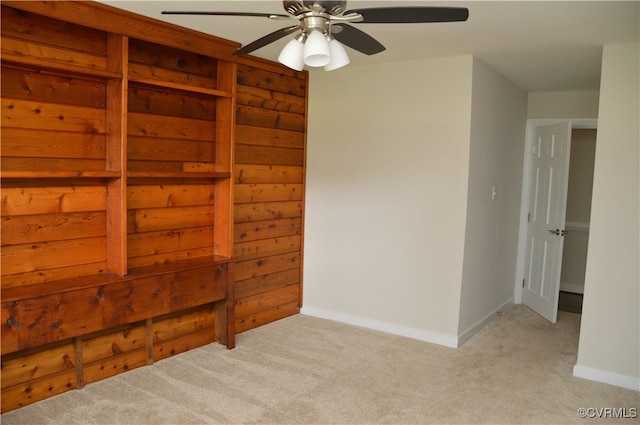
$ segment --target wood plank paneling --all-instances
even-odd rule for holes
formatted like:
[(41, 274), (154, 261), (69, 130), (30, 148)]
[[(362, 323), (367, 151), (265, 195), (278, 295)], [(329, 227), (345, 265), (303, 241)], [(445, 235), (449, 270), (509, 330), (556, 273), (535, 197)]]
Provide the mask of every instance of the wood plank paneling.
[(103, 273), (107, 270), (106, 261), (102, 262), (78, 265), (61, 268), (34, 271), (2, 276), (2, 288), (6, 289), (14, 287), (22, 287), (52, 281), (63, 280), (80, 276), (98, 275)]
[(146, 329), (143, 323), (134, 324), (85, 337), (81, 342), (82, 356), (82, 361), (86, 364), (95, 362), (124, 353), (144, 348), (146, 344)]
[(300, 310), (300, 304), (298, 299), (287, 304), (281, 304), (258, 312), (253, 314), (237, 317), (235, 322), (236, 332), (239, 333), (270, 323), (283, 318), (297, 314)]
[(215, 314), (212, 306), (205, 307), (186, 311), (179, 314), (173, 314), (156, 318), (153, 322), (152, 330), (153, 336), (155, 342), (166, 341), (185, 335), (198, 332), (202, 330), (215, 327)]
[(216, 89), (217, 60), (209, 57), (144, 41), (132, 38), (129, 48), (130, 66), (130, 75), (145, 77), (166, 82), (179, 83), (192, 86)]
[(304, 162), (304, 150), (300, 149), (293, 149), (265, 146), (255, 146), (238, 144), (236, 147), (236, 160), (238, 164), (262, 164), (267, 165), (274, 164), (294, 166), (303, 166)]
[(251, 203), (275, 202), (284, 201), (299, 201), (303, 200), (303, 190), (304, 188), (302, 184), (284, 184), (270, 183), (260, 184), (257, 183), (253, 184), (235, 184), (235, 201), (236, 205), (240, 204)]
[(301, 217), (302, 215), (302, 201), (283, 201), (279, 202), (262, 202), (235, 204), (234, 216), (236, 224), (252, 221)]
[(144, 321), (103, 332), (96, 333), (82, 338), (80, 346), (82, 361), (82, 380), (85, 385), (146, 365), (146, 329)]
[(95, 108), (73, 105), (68, 105), (18, 99), (4, 98), (3, 96), (1, 105), (2, 111), (2, 118), (1, 123), (3, 128), (12, 127), (26, 129), (35, 129), (95, 133), (104, 133), (106, 129), (105, 111), (100, 108)]
[(266, 310), (279, 306), (297, 302), (300, 294), (300, 289), (299, 285), (289, 285), (284, 287), (265, 292), (246, 298), (241, 298), (236, 301), (236, 313), (238, 317), (248, 316)]
[(302, 231), (302, 221), (301, 217), (271, 220), (254, 221), (235, 224), (235, 230), (234, 239), (236, 243), (253, 241), (292, 235), (300, 235)]
[(189, 310), (179, 314), (174, 314), (158, 318), (154, 321), (152, 329), (153, 337), (153, 360), (157, 361), (202, 345), (215, 341), (215, 312), (213, 306), (205, 306), (205, 307)]
[(134, 84), (129, 86), (128, 99), (128, 107), (131, 112), (150, 113), (180, 117), (189, 117), (194, 119), (209, 120), (215, 120), (216, 114), (216, 99), (211, 97), (203, 96), (192, 93), (186, 94), (186, 93), (167, 89), (161, 90)]
[[(270, 128), (259, 127), (250, 125), (236, 125), (236, 144), (253, 145), (272, 146), (276, 147), (295, 148), (304, 149), (304, 133), (293, 131)], [(239, 164), (240, 162), (235, 162)]]
[(303, 183), (304, 168), (300, 166), (274, 165), (269, 164), (265, 165), (245, 164), (238, 164), (234, 171), (235, 184), (268, 183)]
[(295, 268), (242, 280), (236, 283), (235, 288), (235, 294), (238, 299), (249, 298), (255, 295), (276, 290), (289, 285), (300, 285), (300, 274), (298, 269)]
[(7, 275), (51, 269), (69, 267), (81, 264), (90, 264), (105, 261), (106, 257), (106, 237), (95, 237), (60, 241), (4, 246), (0, 255), (2, 272)]
[(104, 210), (106, 205), (106, 188), (97, 186), (65, 186), (25, 187), (2, 187), (2, 206), (3, 214), (10, 216), (35, 214), (68, 213), (86, 211), (95, 211)]
[(214, 214), (214, 210), (212, 206), (204, 205), (206, 206), (191, 206), (164, 208), (151, 208), (130, 210), (128, 232), (131, 233), (155, 231), (173, 229), (178, 229), (210, 225)]
[(304, 115), (306, 106), (304, 97), (287, 94), (244, 84), (239, 86), (237, 92), (237, 101), (239, 104), (278, 111), (294, 113)]
[(2, 355), (2, 388), (3, 392), (6, 388), (50, 375), (75, 369), (75, 357), (73, 344), (68, 342), (64, 344), (52, 346), (42, 349), (26, 351), (19, 356), (15, 354)]
[(17, 216), (13, 217), (9, 216), (2, 217), (1, 227), (2, 237), (3, 246), (18, 244), (48, 242), (53, 241), (105, 236), (106, 222), (106, 215), (103, 211), (95, 212)]
[(2, 96), (9, 98), (92, 107), (97, 108), (105, 108), (106, 101), (105, 82), (98, 80), (69, 76), (60, 76), (53, 74), (45, 74), (38, 72), (34, 72), (9, 66), (3, 66), (1, 72), (2, 84)]
[(131, 209), (173, 207), (182, 206), (205, 205), (213, 205), (214, 197), (214, 189), (212, 184), (193, 184), (189, 185), (183, 184), (165, 184), (161, 185), (155, 184), (148, 185), (132, 185), (127, 188), (127, 206)]
[(92, 363), (88, 363), (83, 367), (84, 377), (84, 383), (88, 384), (114, 376), (121, 373), (147, 365), (147, 359), (146, 348), (139, 349), (116, 355)]
[(243, 243), (236, 243), (234, 246), (234, 256), (238, 261), (243, 260), (263, 257), (292, 252), (299, 252), (301, 249), (301, 235), (295, 235), (293, 236), (286, 236), (247, 242)]
[[(55, 131), (49, 131), (42, 129), (3, 128), (1, 145), (3, 158), (3, 163), (10, 157), (45, 158), (67, 158), (103, 160), (101, 169), (105, 169), (106, 147), (106, 139), (104, 134), (91, 134)], [(2, 169), (13, 169), (4, 164)], [(74, 170), (70, 166), (65, 169)], [(79, 162), (75, 163), (79, 165), (83, 163)]]
[(278, 111), (249, 106), (238, 106), (236, 118), (237, 124), (272, 128), (284, 130), (290, 130), (303, 132), (305, 128), (305, 119), (304, 115), (294, 113)]
[(306, 110), (306, 74), (277, 73), (264, 63), (244, 58), (238, 69), (237, 107), (234, 187), (234, 256), (236, 260), (235, 305), (236, 332), (241, 332), (298, 312), (301, 305), (302, 244), (303, 236)]
[(2, 98), (0, 106), (3, 150), (2, 233), (2, 411), (10, 410), (214, 341), (233, 347), (236, 323), (243, 331), (300, 311), (303, 234), (307, 75), (264, 60), (232, 57), (236, 44), (121, 12), (93, 2), (11, 2), (2, 4)]
[(76, 370), (68, 370), (59, 373), (46, 376), (42, 378), (31, 380), (2, 390), (1, 404), (1, 408), (3, 412), (16, 409), (74, 389), (77, 387)]
[[(90, 54), (86, 54), (62, 48), (52, 47), (45, 44), (38, 45), (35, 49), (33, 43), (4, 36), (1, 48), (2, 53), (22, 57), (26, 57), (33, 56), (39, 60), (43, 60), (82, 67), (103, 70), (106, 68), (106, 57)], [(36, 50), (37, 54), (32, 53)]]
[(1, 13), (3, 18), (1, 29), (2, 35), (41, 44), (56, 46), (65, 46), (71, 54), (74, 51), (88, 53), (99, 56), (106, 56), (106, 33), (84, 26), (75, 25), (45, 16), (15, 9), (3, 5)]
[(127, 241), (128, 249), (128, 254), (130, 258), (140, 257), (203, 248), (211, 247), (213, 243), (213, 229), (209, 226), (203, 226), (183, 229), (129, 234)]
[(2, 171), (32, 171), (49, 170), (77, 172), (81, 170), (91, 170), (100, 171), (106, 169), (106, 84), (101, 80), (71, 76), (63, 76), (50, 73), (35, 72), (12, 66), (2, 66), (2, 136), (0, 140), (3, 158)]
[(236, 265), (236, 277), (237, 281), (253, 278), (264, 275), (290, 269), (299, 268), (301, 263), (300, 252), (292, 252), (294, 253), (289, 253), (244, 261), (239, 261)]
[(306, 73), (298, 73), (293, 77), (284, 72), (275, 72), (265, 69), (259, 61), (253, 61), (249, 58), (246, 59), (249, 64), (238, 65), (238, 86), (245, 86), (261, 88), (269, 91), (293, 95), (305, 99), (307, 87)]
[[(16, 329), (21, 332), (17, 336), (17, 349), (22, 350), (119, 326), (191, 308), (225, 299), (229, 280), (229, 267), (227, 263), (217, 265), (192, 268), (165, 274), (134, 276), (121, 280), (114, 278), (113, 282), (103, 281), (102, 285), (45, 294), (39, 294), (13, 302), (7, 301), (3, 302), (2, 316), (3, 332), (12, 332)], [(3, 338), (2, 353), (14, 351), (14, 347), (8, 346)]]
[(161, 139), (183, 139), (207, 141), (212, 142), (215, 131), (215, 123), (212, 121), (192, 119), (192, 118), (173, 117), (151, 114), (132, 112), (128, 114), (128, 132), (129, 136), (137, 137), (157, 137)]

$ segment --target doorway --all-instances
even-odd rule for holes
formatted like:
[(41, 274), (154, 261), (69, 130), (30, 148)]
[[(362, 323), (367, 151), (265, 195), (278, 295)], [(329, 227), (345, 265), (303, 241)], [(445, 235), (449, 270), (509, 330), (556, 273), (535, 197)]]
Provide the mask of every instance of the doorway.
[(588, 244), (592, 188), (593, 190), (593, 174), (595, 158), (596, 135), (597, 129), (572, 129), (568, 182), (565, 230), (566, 232), (562, 257), (558, 310), (578, 313), (582, 313), (582, 305)]
[[(558, 308), (581, 310), (581, 298), (584, 291), (584, 279), (593, 175), (593, 162), (595, 155), (595, 134), (598, 120), (531, 120), (527, 122), (519, 245), (516, 283), (513, 301), (523, 303), (551, 322), (556, 322)], [(576, 146), (570, 155), (562, 154), (565, 158), (564, 166), (555, 153), (550, 156), (546, 164), (539, 147), (544, 146), (545, 152), (560, 152), (557, 146), (565, 146), (567, 138), (572, 141), (574, 132)], [(571, 180), (571, 191), (568, 187), (572, 155), (576, 155)], [(564, 173), (562, 185), (554, 187), (550, 182)], [(546, 220), (538, 220), (536, 207), (541, 208), (547, 215)], [(539, 198), (550, 198), (550, 204), (540, 203)], [(565, 257), (564, 248), (565, 238), (569, 240)], [(564, 306), (568, 304), (579, 307)]]

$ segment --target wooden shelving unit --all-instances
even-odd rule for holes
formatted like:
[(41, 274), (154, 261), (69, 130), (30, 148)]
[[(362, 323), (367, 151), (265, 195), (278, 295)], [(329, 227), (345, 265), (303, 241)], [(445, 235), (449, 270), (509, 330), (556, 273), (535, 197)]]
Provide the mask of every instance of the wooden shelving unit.
[[(213, 341), (234, 347), (233, 245), (233, 147), (235, 123), (236, 60), (231, 56), (236, 44), (158, 23), (102, 5), (84, 2), (12, 2), (2, 5), (2, 201), (2, 411), (9, 410)], [(96, 20), (82, 19), (89, 11)]]

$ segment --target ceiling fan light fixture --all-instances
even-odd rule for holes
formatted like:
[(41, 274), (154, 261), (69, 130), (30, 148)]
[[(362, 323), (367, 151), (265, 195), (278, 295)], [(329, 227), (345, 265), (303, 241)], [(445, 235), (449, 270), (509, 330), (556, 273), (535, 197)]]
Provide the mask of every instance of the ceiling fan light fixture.
[(297, 71), (301, 71), (305, 65), (303, 56), (304, 52), (304, 43), (298, 38), (294, 38), (285, 45), (280, 54), (278, 58), (279, 62), (288, 67)]
[[(327, 71), (338, 69), (350, 63), (349, 58), (341, 43), (369, 56), (385, 51), (385, 47), (366, 33), (348, 24), (355, 23), (386, 23), (409, 24), (466, 21), (469, 16), (469, 9), (459, 7), (425, 6), (393, 6), (346, 10), (347, 0), (330, 1), (310, 0), (283, 1), (283, 6), (288, 15), (278, 14), (247, 12), (168, 11), (161, 14), (263, 17), (276, 20), (298, 21), (296, 25), (278, 29), (236, 50), (233, 55), (242, 55), (250, 53), (295, 32), (300, 31), (299, 36), (284, 47), (278, 58), (279, 62), (297, 71), (301, 71), (306, 65), (312, 67), (323, 67)], [(340, 42), (333, 38), (334, 33)]]
[(329, 42), (330, 50), (330, 62), (323, 68), (327, 71), (331, 71), (345, 66), (349, 64), (350, 60), (344, 47), (336, 39), (332, 38)]
[(320, 30), (311, 30), (304, 45), (304, 63), (311, 67), (322, 67), (328, 65), (331, 60), (331, 53), (328, 40)]

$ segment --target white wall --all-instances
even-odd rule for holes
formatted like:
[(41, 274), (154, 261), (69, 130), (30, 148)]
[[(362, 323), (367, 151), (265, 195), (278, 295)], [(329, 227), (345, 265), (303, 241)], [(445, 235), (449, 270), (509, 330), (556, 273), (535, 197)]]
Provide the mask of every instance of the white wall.
[[(517, 257), (522, 181), (527, 99), (526, 93), (494, 70), (476, 58), (473, 67), (473, 77), (468, 202), (460, 314), (459, 333), (461, 342), (494, 316), (497, 311), (513, 302)], [(491, 197), (494, 186), (496, 195)]]
[(599, 91), (596, 90), (592, 91), (535, 92), (528, 93), (527, 118), (532, 119), (591, 119), (598, 116)]
[(573, 375), (640, 390), (640, 272), (639, 268), (640, 248), (640, 165), (639, 154), (640, 124), (639, 43), (604, 46), (603, 57), (591, 217), (591, 222), (582, 319), (577, 363)]
[(353, 66), (331, 72), (313, 71), (310, 78), (305, 234), (304, 301), (303, 312), (388, 331), (451, 346), (457, 345), (458, 324), (467, 203), (470, 121), (473, 57), (462, 56), (400, 63)]

